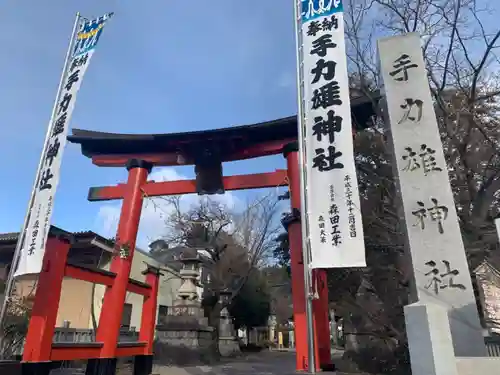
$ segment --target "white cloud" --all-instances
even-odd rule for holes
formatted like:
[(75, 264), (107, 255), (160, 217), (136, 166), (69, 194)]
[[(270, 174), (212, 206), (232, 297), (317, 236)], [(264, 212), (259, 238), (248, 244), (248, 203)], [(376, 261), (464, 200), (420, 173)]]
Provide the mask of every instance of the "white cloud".
[[(149, 243), (165, 235), (165, 221), (171, 211), (170, 205), (161, 198), (151, 198), (145, 199), (142, 210), (138, 236), (137, 239), (137, 246), (147, 251)], [(99, 233), (107, 237), (114, 237), (116, 233), (121, 209), (121, 202), (114, 202), (102, 206), (99, 210), (95, 224), (95, 230)], [(176, 172), (175, 168), (158, 168), (151, 173), (149, 180), (158, 181), (165, 181), (184, 180), (189, 178)], [(227, 192), (223, 195), (218, 195), (210, 196), (210, 199), (215, 200), (226, 205), (230, 208), (237, 208), (242, 202), (231, 192)], [(186, 209), (204, 198), (194, 194), (191, 194), (182, 196), (181, 201), (182, 207)]]
[(296, 83), (296, 79), (295, 72), (288, 70), (283, 70), (280, 74), (278, 78), (278, 84), (279, 88), (282, 88), (287, 89), (293, 87)]

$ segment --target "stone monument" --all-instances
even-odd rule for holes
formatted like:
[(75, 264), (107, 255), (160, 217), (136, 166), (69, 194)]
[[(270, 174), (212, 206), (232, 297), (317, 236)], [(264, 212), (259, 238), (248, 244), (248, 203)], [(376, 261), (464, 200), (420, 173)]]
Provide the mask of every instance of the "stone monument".
[(268, 340), (271, 342), (276, 342), (276, 335), (277, 323), (277, 319), (276, 315), (271, 314), (268, 318), (268, 324), (267, 322), (268, 328)]
[(200, 268), (201, 260), (194, 249), (189, 249), (178, 258), (182, 265), (180, 273), (182, 280), (174, 304), (169, 310), (168, 314), (159, 324), (157, 328), (157, 345), (155, 353), (160, 362), (166, 362), (179, 365), (198, 363), (209, 363), (215, 360), (218, 356), (213, 327), (208, 326), (197, 290), (198, 279), (200, 274)]
[(289, 348), (295, 348), (295, 342), (294, 331), (293, 329), (289, 331)]
[[(455, 356), (480, 357), (487, 355), (469, 270), (446, 164), (424, 62), (419, 35), (413, 32), (405, 35), (378, 40), (378, 46), (387, 104), (387, 110), (393, 150), (395, 173), (402, 202), (400, 215), (405, 224), (408, 251), (413, 268), (412, 302), (418, 302), (418, 310), (427, 304), (436, 304), (445, 308), (448, 315)], [(411, 352), (411, 332), (418, 332), (407, 326)]]
[[(220, 315), (219, 330), (219, 351), (221, 355), (225, 357), (239, 354), (241, 352), (238, 340), (236, 336), (233, 323), (227, 307), (224, 307), (221, 311)], [(225, 305), (228, 299), (232, 292), (224, 290), (220, 292), (220, 304)]]

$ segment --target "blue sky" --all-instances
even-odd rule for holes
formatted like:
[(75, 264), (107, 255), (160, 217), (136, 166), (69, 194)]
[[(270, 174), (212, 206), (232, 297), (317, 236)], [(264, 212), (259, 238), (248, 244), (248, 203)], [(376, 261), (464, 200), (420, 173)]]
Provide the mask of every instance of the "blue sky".
[[(4, 0), (0, 8), (0, 41), (3, 51), (0, 61), (0, 123), (2, 130), (0, 151), (3, 163), (0, 203), (0, 232), (19, 230), (27, 205), (61, 71), (75, 13), (91, 18), (114, 10), (115, 15), (106, 26), (83, 82), (70, 127), (122, 133), (157, 133), (199, 130), (259, 122), (296, 114), (293, 2), (289, 0), (254, 0), (250, 2), (233, 0), (149, 1), (88, 0), (84, 1), (52, 0), (48, 2)], [(68, 144), (64, 156), (61, 181), (57, 192), (52, 223), (70, 231), (91, 229), (106, 234), (114, 231), (104, 227), (99, 213), (119, 206), (86, 202), (88, 187), (114, 184), (127, 178), (124, 170), (98, 168), (82, 155), (76, 145)], [(224, 169), (225, 175), (273, 170), (285, 166), (283, 157), (277, 157), (227, 164)], [(192, 167), (175, 169), (179, 175), (192, 177)], [(175, 176), (172, 171), (159, 171), (156, 175)]]

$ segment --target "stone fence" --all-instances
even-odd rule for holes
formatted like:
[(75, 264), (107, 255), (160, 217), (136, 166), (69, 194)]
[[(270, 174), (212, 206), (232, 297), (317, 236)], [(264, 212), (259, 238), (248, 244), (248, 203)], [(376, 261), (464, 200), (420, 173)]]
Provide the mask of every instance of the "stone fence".
[[(86, 329), (64, 328), (59, 327), (55, 329), (53, 340), (54, 343), (84, 343), (91, 342), (95, 341), (95, 331), (91, 329)], [(139, 333), (134, 330), (122, 329), (120, 332), (119, 342), (134, 342), (138, 341)], [(19, 356), (22, 355), (24, 344), (24, 340), (13, 350), (12, 354), (15, 356)]]
[[(95, 331), (91, 329), (58, 328), (56, 328), (54, 333), (53, 342), (56, 343), (78, 343), (91, 342), (95, 341)], [(136, 329), (122, 329), (120, 332), (119, 342), (134, 342), (138, 341), (139, 333), (134, 330)]]
[(500, 335), (497, 335), (489, 337), (485, 337), (485, 342), (488, 353), (488, 356), (493, 357), (500, 357)]

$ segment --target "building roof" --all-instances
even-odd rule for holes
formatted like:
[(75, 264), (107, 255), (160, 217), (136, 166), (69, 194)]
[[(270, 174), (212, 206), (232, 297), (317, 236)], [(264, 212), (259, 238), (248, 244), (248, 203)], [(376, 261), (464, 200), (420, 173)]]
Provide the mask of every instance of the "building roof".
[[(112, 252), (115, 244), (113, 240), (104, 237), (92, 231), (83, 231), (71, 233), (63, 230), (55, 226), (51, 226), (49, 236), (64, 236), (70, 239), (72, 245), (70, 250), (70, 254), (81, 256), (88, 256), (94, 253), (97, 255), (104, 253), (108, 250), (108, 253)], [(8, 233), (0, 233), (0, 251), (4, 260), (9, 259), (13, 256), (14, 248), (18, 239), (19, 232), (10, 232)], [(145, 251), (137, 247), (136, 250), (162, 264), (166, 269), (174, 272), (180, 270), (180, 264), (173, 259), (169, 262), (170, 257), (166, 254), (158, 257), (154, 257), (151, 252)], [(94, 251), (89, 247), (89, 243), (95, 246)], [(92, 241), (97, 241), (101, 244), (92, 243)], [(102, 245), (105, 245), (108, 249), (103, 248)]]
[[(114, 242), (92, 231), (84, 231), (72, 233), (63, 230), (58, 227), (51, 225), (49, 232), (49, 236), (63, 236), (68, 238), (74, 243), (90, 241), (93, 239), (96, 239), (111, 247), (114, 245)], [(15, 244), (18, 240), (19, 232), (11, 232), (9, 233), (0, 233), (0, 244), (3, 245)]]
[[(270, 142), (297, 139), (297, 115), (284, 118), (248, 125), (230, 127), (201, 131), (196, 131), (177, 133), (149, 134), (130, 134), (110, 133), (78, 129), (73, 129), (72, 135), (68, 136), (68, 141), (81, 145), (82, 153), (88, 157), (103, 155), (145, 154), (177, 153), (191, 157), (195, 157), (200, 150), (207, 148), (217, 150), (221, 162), (231, 160), (229, 155), (243, 148), (255, 146), (265, 142)], [(353, 123), (356, 128), (363, 129), (367, 127), (370, 119), (374, 114), (372, 100), (365, 97), (356, 97), (351, 100)]]
[(17, 232), (12, 232), (8, 233), (0, 233), (0, 242), (4, 242), (17, 241), (17, 240), (19, 233)]
[[(68, 239), (69, 241), (73, 241), (75, 236), (71, 233), (63, 230), (58, 227), (51, 225), (49, 231), (49, 236), (62, 237)], [(19, 232), (11, 232), (9, 233), (0, 233), (0, 244), (4, 244), (7, 245), (12, 243), (14, 244), (18, 241)]]
[(196, 253), (196, 249), (189, 248), (182, 246), (175, 246), (177, 247), (168, 248), (150, 253), (149, 256), (151, 257), (161, 264), (170, 267), (176, 271), (180, 271), (182, 267), (182, 262), (179, 260), (182, 256), (187, 254), (192, 255), (193, 251)]
[(77, 232), (73, 233), (74, 237), (75, 237), (75, 241), (79, 242), (83, 242), (94, 239), (97, 240), (113, 249), (115, 243), (113, 240), (109, 239), (98, 234), (92, 231), (79, 231), (81, 232)]
[(499, 279), (500, 279), (500, 269), (496, 267), (490, 259), (485, 259), (473, 270), (474, 274), (478, 273), (482, 271), (482, 269), (486, 269), (488, 270)]

